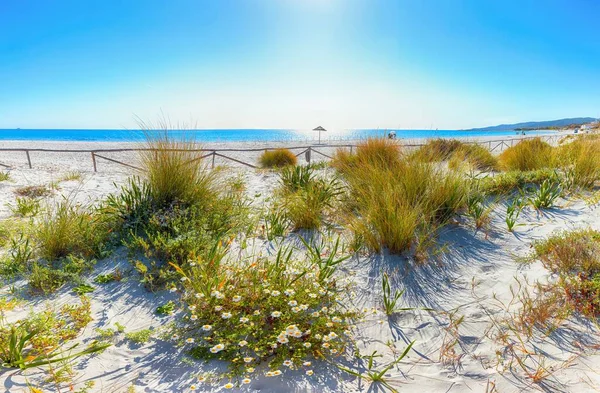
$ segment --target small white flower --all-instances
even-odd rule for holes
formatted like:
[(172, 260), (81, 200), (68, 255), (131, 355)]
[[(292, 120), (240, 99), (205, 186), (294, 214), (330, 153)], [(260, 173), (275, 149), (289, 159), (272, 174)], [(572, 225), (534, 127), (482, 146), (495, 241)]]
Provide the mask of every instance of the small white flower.
[(280, 375), (283, 373), (279, 370), (275, 370), (274, 372), (273, 370), (273, 375), (276, 376)]
[(253, 361), (254, 359), (251, 357), (244, 357), (243, 359), (245, 363), (249, 363)]
[(194, 338), (190, 338), (192, 337), (186, 339), (187, 344), (188, 343), (194, 343)]
[(300, 307), (294, 307), (290, 310), (294, 313), (297, 313), (301, 311)]
[(191, 315), (190, 318), (190, 320), (194, 321), (198, 319), (198, 316), (194, 315)]
[(190, 311), (194, 311), (196, 308), (196, 306), (194, 305), (190, 305), (189, 308)]
[(311, 370), (307, 370), (306, 373), (306, 375), (311, 376), (315, 373)]
[(286, 344), (290, 341), (286, 338), (288, 337), (283, 336), (279, 336), (278, 338), (278, 342), (281, 344)]
[(320, 315), (321, 314), (317, 311), (314, 312), (310, 314), (312, 315), (310, 316), (315, 317), (319, 317)]
[(255, 310), (253, 313), (253, 315), (257, 316), (260, 315), (260, 311), (259, 310)]
[(311, 343), (310, 342), (306, 342), (302, 345), (306, 348), (310, 348), (311, 347)]
[(227, 319), (231, 318), (232, 314), (228, 312), (224, 312), (221, 316), (223, 319)]
[(209, 349), (211, 353), (217, 353), (223, 350), (226, 347), (222, 344), (218, 344)]
[(332, 320), (332, 322), (338, 323), (342, 322), (341, 318), (340, 318), (336, 316), (337, 317), (333, 317)]
[(241, 296), (237, 295), (233, 297), (232, 300), (235, 304), (236, 303), (241, 301)]
[(202, 330), (207, 331), (208, 331), (212, 330), (212, 326), (207, 324), (202, 326)]
[(242, 384), (248, 384), (252, 381), (248, 378), (245, 378), (242, 380)]
[(215, 306), (215, 311), (220, 311), (224, 308), (222, 306)]
[(294, 363), (290, 360), (285, 360), (283, 363), (283, 365), (287, 367), (291, 367), (293, 364)]
[(181, 277), (180, 281), (185, 282), (185, 281), (190, 280), (186, 277)]
[(176, 287), (172, 287), (169, 289), (170, 290), (168, 291), (172, 293), (177, 291), (177, 288)]
[(312, 363), (309, 361), (305, 361), (304, 363), (303, 361), (303, 366), (308, 367), (310, 367)]
[(170, 337), (174, 340), (176, 340), (180, 337), (176, 334), (174, 334)]
[(300, 310), (305, 311), (308, 309), (308, 305), (304, 304), (302, 304), (299, 306)]
[(240, 320), (241, 323), (246, 323), (250, 320), (246, 317), (241, 317)]
[(317, 298), (317, 294), (311, 293), (309, 293), (308, 296), (313, 299)]
[(271, 296), (276, 297), (278, 297), (280, 294), (280, 292), (276, 290), (270, 292)]
[(276, 349), (278, 347), (277, 343), (273, 343), (272, 345), (271, 343), (271, 348), (274, 349)]
[(251, 367), (247, 367), (249, 368), (246, 368), (246, 371), (250, 373), (254, 372), (255, 368)]
[(200, 299), (205, 297), (205, 295), (201, 293), (196, 293), (195, 296), (197, 299)]
[(228, 383), (224, 385), (224, 388), (227, 389), (231, 389), (235, 386), (231, 383)]
[(292, 300), (288, 302), (288, 305), (294, 307), (292, 306), (297, 306), (298, 303), (296, 302), (298, 301)]
[(296, 292), (292, 289), (288, 289), (284, 291), (285, 295), (288, 296), (293, 296), (295, 293)]
[(247, 341), (243, 340), (241, 341), (237, 344), (241, 347), (243, 347), (247, 345), (248, 343)]
[(281, 316), (281, 312), (277, 311), (273, 311), (271, 314), (271, 317), (275, 318), (279, 318)]

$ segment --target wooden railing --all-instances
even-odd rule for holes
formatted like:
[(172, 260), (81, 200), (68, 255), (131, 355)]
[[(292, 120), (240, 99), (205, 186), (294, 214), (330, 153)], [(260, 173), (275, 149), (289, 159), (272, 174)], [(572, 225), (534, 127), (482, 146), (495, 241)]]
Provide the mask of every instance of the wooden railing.
[[(95, 149), (91, 150), (83, 149), (57, 149), (35, 148), (0, 148), (0, 157), (3, 152), (21, 152), (25, 153), (28, 167), (32, 170), (33, 166), (30, 152), (57, 153), (84, 154), (90, 154), (94, 172), (98, 172), (98, 159), (104, 160), (133, 169), (142, 171), (140, 167), (106, 156), (106, 153), (115, 153), (149, 151), (155, 151), (155, 149), (139, 148), (107, 149)], [(215, 168), (215, 159), (218, 157), (222, 159), (246, 166), (250, 168), (258, 168), (258, 166), (230, 156), (228, 153), (239, 152), (259, 152), (279, 149), (280, 147), (267, 147), (265, 148), (245, 148), (247, 149), (236, 148), (181, 150), (174, 149), (170, 151), (182, 151), (205, 152), (207, 153), (196, 159), (201, 159), (210, 158), (211, 163), (210, 168)], [(546, 135), (542, 136), (528, 137), (485, 141), (468, 141), (463, 143), (470, 144), (478, 144), (486, 147), (492, 152), (513, 146), (514, 144), (526, 139), (541, 138), (551, 143), (556, 143), (565, 135)], [(322, 144), (320, 145), (300, 146), (284, 147), (292, 151), (300, 150), (300, 152), (294, 154), (298, 157), (304, 154), (306, 162), (310, 163), (312, 160), (313, 153), (329, 159), (333, 158), (321, 150), (324, 148), (349, 148), (351, 152), (358, 145), (354, 144), (340, 144), (328, 145)], [(412, 144), (401, 144), (406, 148), (417, 148), (424, 145), (424, 143)], [(9, 165), (0, 162), (0, 166), (8, 168), (13, 168)]]

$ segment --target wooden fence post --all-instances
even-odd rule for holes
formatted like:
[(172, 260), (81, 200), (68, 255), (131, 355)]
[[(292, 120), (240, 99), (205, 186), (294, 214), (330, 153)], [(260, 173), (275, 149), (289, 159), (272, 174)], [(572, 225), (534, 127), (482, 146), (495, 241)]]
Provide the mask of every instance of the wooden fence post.
[(310, 146), (309, 146), (306, 152), (305, 156), (307, 163), (309, 163), (310, 165), (311, 159), (311, 152), (312, 150)]
[(213, 149), (212, 156), (212, 160), (211, 169), (214, 169), (215, 165), (216, 150), (215, 152)]
[(97, 166), (95, 154), (92, 150), (91, 155), (91, 156), (93, 164), (94, 172), (97, 172)]
[(27, 149), (26, 152), (28, 163), (29, 168), (32, 169), (32, 165), (29, 151)]

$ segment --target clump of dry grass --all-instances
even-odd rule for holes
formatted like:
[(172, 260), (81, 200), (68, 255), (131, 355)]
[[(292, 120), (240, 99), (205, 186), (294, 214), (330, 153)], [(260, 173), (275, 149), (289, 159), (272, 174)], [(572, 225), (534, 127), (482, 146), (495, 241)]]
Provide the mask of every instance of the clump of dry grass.
[(538, 138), (533, 139), (520, 141), (518, 144), (505, 150), (498, 158), (500, 168), (504, 170), (511, 170), (528, 171), (552, 167), (553, 159), (553, 149), (551, 145)]
[(280, 149), (270, 150), (266, 151), (261, 155), (259, 160), (261, 167), (266, 168), (279, 168), (289, 166), (293, 166), (297, 164), (297, 157), (289, 149), (281, 148)]
[(487, 171), (497, 169), (498, 161), (496, 157), (492, 155), (490, 151), (484, 147), (476, 144), (464, 144), (453, 153), (448, 162), (450, 168), (457, 169), (465, 165), (478, 170), (485, 170)]
[(18, 196), (22, 197), (35, 198), (40, 198), (48, 196), (52, 194), (52, 190), (44, 185), (35, 185), (31, 186), (26, 186), (18, 188), (13, 192)]
[(459, 174), (422, 161), (401, 152), (397, 144), (384, 139), (371, 139), (358, 146), (357, 152), (353, 154), (343, 151), (336, 153), (332, 165), (339, 170), (350, 189), (349, 215), (357, 217), (350, 220), (350, 224), (357, 238), (372, 250), (378, 251), (385, 246), (393, 253), (398, 253), (414, 248), (418, 255), (429, 247), (438, 227), (448, 222), (452, 215), (465, 205), (468, 188), (465, 181)]
[(595, 317), (600, 316), (600, 232), (588, 229), (562, 233), (552, 236), (545, 240), (534, 244), (535, 254), (542, 262), (546, 268), (560, 277), (557, 283), (562, 289), (566, 300), (576, 311), (588, 316)]
[(345, 171), (362, 166), (376, 166), (391, 167), (397, 165), (401, 159), (400, 155), (401, 145), (392, 140), (381, 138), (368, 138), (357, 146), (356, 152), (352, 153), (346, 150), (340, 149), (336, 152), (331, 163), (331, 166), (341, 171)]
[(467, 167), (479, 170), (491, 170), (496, 168), (497, 164), (497, 160), (488, 149), (480, 145), (468, 143), (453, 139), (447, 139), (437, 138), (429, 141), (411, 154), (411, 158), (424, 162), (435, 162), (448, 161), (450, 168), (455, 169)]
[(413, 153), (412, 155), (415, 159), (426, 162), (445, 161), (449, 159), (457, 151), (465, 146), (464, 142), (454, 139), (448, 139), (439, 138), (430, 140)]
[(581, 137), (571, 142), (560, 146), (555, 149), (555, 159), (558, 165), (564, 168), (571, 181), (573, 186), (586, 189), (591, 189), (600, 178), (600, 139)]

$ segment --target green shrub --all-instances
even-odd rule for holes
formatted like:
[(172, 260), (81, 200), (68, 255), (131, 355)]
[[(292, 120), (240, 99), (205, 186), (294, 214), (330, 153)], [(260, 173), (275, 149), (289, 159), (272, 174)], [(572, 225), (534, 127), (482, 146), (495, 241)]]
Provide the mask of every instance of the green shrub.
[(553, 158), (553, 147), (539, 138), (527, 140), (521, 141), (514, 146), (507, 149), (501, 153), (498, 159), (501, 169), (508, 171), (512, 171), (516, 170), (523, 171), (528, 171), (554, 167)]
[(171, 301), (170, 301), (156, 308), (156, 314), (161, 315), (169, 315), (175, 312), (175, 303)]
[(33, 198), (27, 197), (17, 197), (15, 206), (11, 205), (10, 208), (13, 214), (21, 217), (34, 216), (39, 212), (40, 208), (40, 204), (39, 200)]
[(53, 292), (63, 285), (68, 282), (75, 282), (79, 281), (82, 274), (91, 270), (95, 263), (95, 260), (88, 260), (83, 258), (79, 258), (69, 254), (68, 256), (51, 261), (45, 261), (41, 260), (32, 262), (30, 271), (28, 277), (29, 286), (33, 289), (45, 293), (49, 293)]
[(147, 343), (150, 339), (152, 337), (153, 331), (149, 329), (143, 329), (138, 331), (127, 333), (126, 332), (125, 337), (132, 342), (139, 345)]
[(27, 369), (65, 361), (104, 350), (110, 345), (93, 343), (83, 350), (73, 351), (78, 344), (71, 345), (67, 348), (63, 347), (79, 335), (92, 319), (90, 311), (90, 300), (82, 296), (80, 305), (66, 305), (57, 311), (49, 309), (33, 314), (26, 318), (6, 325), (2, 319), (0, 323), (0, 364), (2, 368), (12, 368)]
[(296, 165), (297, 161), (297, 157), (289, 149), (279, 148), (281, 149), (268, 150), (261, 154), (259, 161), (261, 167), (266, 168), (279, 168), (283, 167)]
[(254, 257), (247, 263), (225, 263), (222, 258), (226, 250), (215, 250), (215, 255), (186, 270), (178, 269), (184, 288), (184, 301), (188, 306), (188, 312), (173, 339), (184, 344), (192, 356), (202, 359), (219, 359), (228, 363), (234, 375), (252, 373), (259, 364), (268, 363), (270, 370), (268, 376), (281, 374), (281, 366), (308, 367), (313, 359), (331, 359), (343, 354), (349, 342), (349, 326), (355, 314), (340, 306), (338, 300), (344, 288), (331, 278), (341, 258), (336, 255), (337, 247), (328, 251), (319, 247), (305, 259), (292, 258), (293, 250), (281, 248), (274, 259)]
[(7, 172), (0, 172), (0, 182), (5, 181), (11, 180), (10, 179), (10, 174)]
[(487, 176), (478, 180), (482, 191), (488, 194), (503, 195), (509, 194), (529, 186), (540, 185), (546, 180), (551, 180), (558, 181), (558, 175), (555, 170), (547, 169), (538, 169), (540, 170), (528, 171), (512, 171), (500, 173), (491, 176)]

